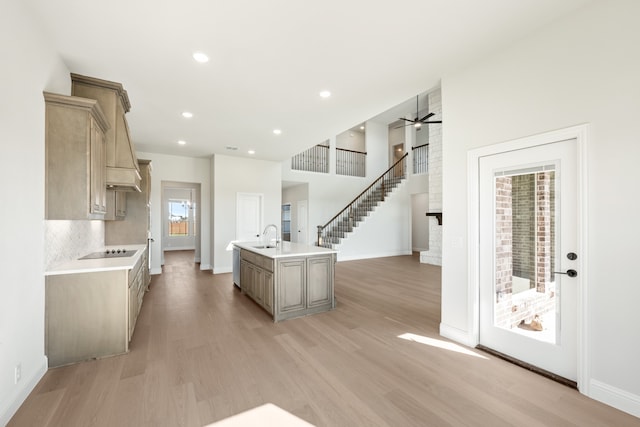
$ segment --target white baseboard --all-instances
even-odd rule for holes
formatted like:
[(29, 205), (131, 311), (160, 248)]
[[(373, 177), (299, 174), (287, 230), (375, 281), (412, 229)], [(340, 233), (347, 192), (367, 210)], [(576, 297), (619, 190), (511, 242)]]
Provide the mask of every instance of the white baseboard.
[(159, 268), (151, 268), (150, 270), (150, 274), (153, 275), (157, 275), (162, 274), (162, 269), (161, 267)]
[(597, 380), (591, 379), (590, 382), (589, 397), (627, 413), (640, 418), (640, 396), (636, 395), (601, 382)]
[(440, 324), (439, 331), (441, 336), (469, 347), (475, 347), (476, 345), (475, 340), (472, 335), (466, 331), (441, 323)]
[(212, 268), (210, 264), (200, 264), (200, 270), (211, 270)]
[(46, 356), (43, 356), (42, 363), (38, 369), (28, 380), (23, 382), (21, 387), (16, 387), (14, 391), (10, 394), (6, 400), (0, 403), (0, 426), (6, 426), (26, 399), (42, 378), (48, 369), (48, 360)]
[(213, 274), (219, 274), (228, 273), (232, 273), (232, 267), (215, 267), (217, 268), (213, 268)]
[(408, 255), (412, 255), (412, 251), (404, 251), (386, 252), (370, 254), (361, 255), (357, 255), (341, 256), (338, 250), (337, 258), (337, 262), (346, 261), (358, 260), (365, 259), (382, 258), (386, 257)]

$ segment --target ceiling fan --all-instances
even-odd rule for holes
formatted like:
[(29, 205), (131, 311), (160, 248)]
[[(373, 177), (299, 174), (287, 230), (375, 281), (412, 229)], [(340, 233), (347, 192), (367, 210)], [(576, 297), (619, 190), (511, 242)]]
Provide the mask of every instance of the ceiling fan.
[(424, 124), (431, 124), (442, 123), (442, 120), (436, 121), (425, 121), (435, 115), (433, 112), (429, 113), (420, 119), (419, 115), (418, 96), (416, 96), (416, 114), (415, 119), (399, 118), (399, 119), (410, 123), (402, 126), (397, 126), (395, 129), (410, 126), (415, 126), (416, 130), (420, 130), (421, 126)]

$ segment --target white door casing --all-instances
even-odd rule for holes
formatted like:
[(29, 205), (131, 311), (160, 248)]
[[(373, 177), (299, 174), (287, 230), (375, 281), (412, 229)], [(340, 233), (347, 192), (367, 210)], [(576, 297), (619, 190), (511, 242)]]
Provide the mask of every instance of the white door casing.
[(308, 217), (307, 200), (297, 201), (297, 214), (296, 223), (297, 239), (297, 243), (304, 244), (308, 244)]

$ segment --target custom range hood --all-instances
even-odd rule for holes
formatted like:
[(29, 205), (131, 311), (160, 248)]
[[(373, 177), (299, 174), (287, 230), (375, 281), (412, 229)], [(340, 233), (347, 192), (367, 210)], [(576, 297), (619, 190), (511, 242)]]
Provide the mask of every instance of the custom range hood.
[(135, 151), (130, 136), (129, 128), (125, 115), (131, 108), (127, 92), (120, 83), (113, 82), (71, 73), (72, 87), (72, 95), (97, 100), (105, 115), (111, 127), (105, 134), (106, 152), (106, 185), (108, 189), (120, 191), (140, 191), (141, 176)]

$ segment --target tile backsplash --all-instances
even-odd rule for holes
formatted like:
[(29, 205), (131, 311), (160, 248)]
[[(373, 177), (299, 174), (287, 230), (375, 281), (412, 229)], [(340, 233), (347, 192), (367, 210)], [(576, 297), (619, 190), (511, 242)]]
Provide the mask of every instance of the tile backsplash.
[(68, 261), (76, 259), (89, 253), (99, 251), (104, 248), (104, 221), (96, 220), (91, 221), (73, 220), (45, 220), (45, 271), (55, 266)]

